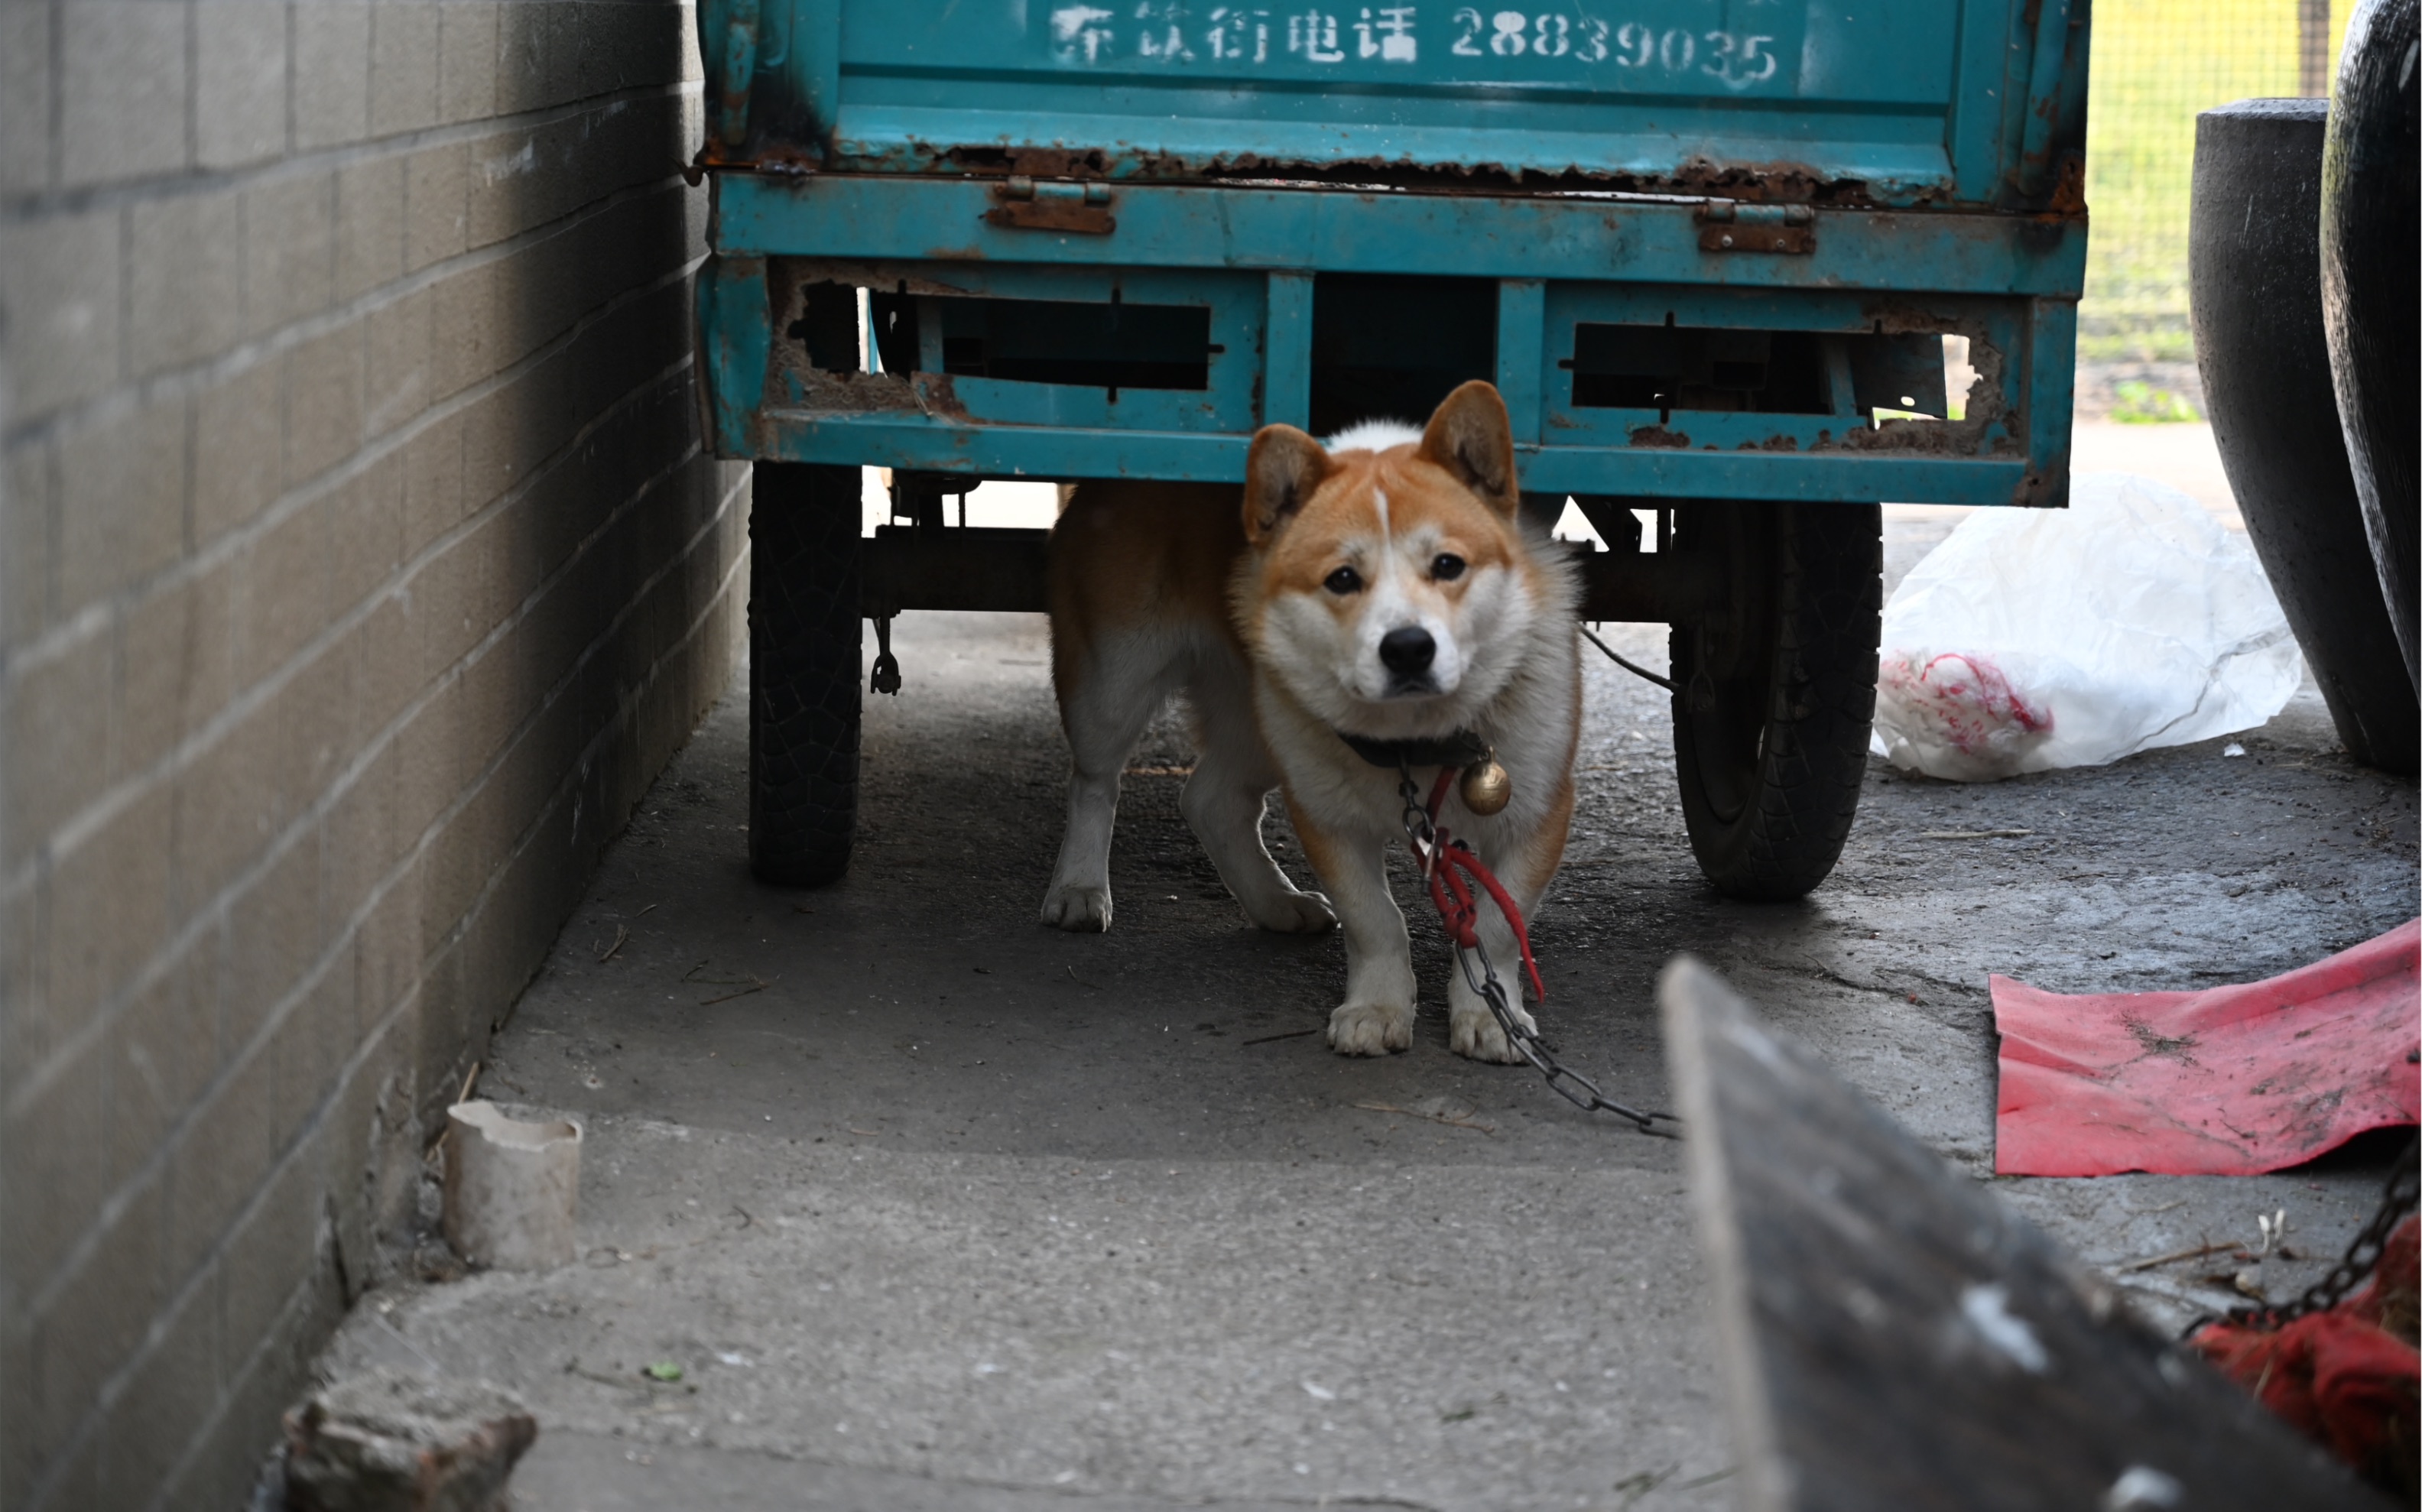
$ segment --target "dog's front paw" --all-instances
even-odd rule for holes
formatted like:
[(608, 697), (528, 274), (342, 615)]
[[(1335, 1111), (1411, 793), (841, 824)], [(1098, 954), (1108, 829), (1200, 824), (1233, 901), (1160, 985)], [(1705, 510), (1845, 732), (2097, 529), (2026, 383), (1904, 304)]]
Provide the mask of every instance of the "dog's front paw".
[(1334, 913), (1326, 896), (1320, 893), (1290, 890), (1262, 902), (1259, 906), (1248, 909), (1252, 921), (1263, 930), (1282, 933), (1317, 934), (1334, 927), (1336, 921)]
[(1409, 1049), (1414, 1015), (1411, 1005), (1398, 1006), (1376, 1003), (1347, 1003), (1333, 1011), (1329, 1026), (1328, 1042), (1341, 1055), (1373, 1056)]
[(1046, 925), (1073, 932), (1106, 932), (1109, 925), (1112, 912), (1110, 893), (1107, 886), (1067, 885), (1054, 886), (1047, 894), (1042, 911), (1042, 921)]
[[(1483, 1062), (1501, 1063), (1518, 1063), (1525, 1058), (1510, 1044), (1500, 1023), (1485, 1005), (1471, 1006), (1455, 1005), (1450, 1012), (1450, 1048), (1455, 1053)], [(1510, 1009), (1517, 1023), (1535, 1032), (1535, 1019), (1518, 1004)]]

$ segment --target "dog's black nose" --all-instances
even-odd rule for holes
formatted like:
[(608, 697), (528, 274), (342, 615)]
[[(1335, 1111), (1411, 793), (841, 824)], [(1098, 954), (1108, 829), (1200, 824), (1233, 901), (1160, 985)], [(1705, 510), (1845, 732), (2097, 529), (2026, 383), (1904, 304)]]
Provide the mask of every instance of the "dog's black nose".
[(1402, 676), (1413, 676), (1426, 671), (1433, 662), (1436, 653), (1436, 644), (1429, 631), (1418, 626), (1405, 626), (1387, 632), (1378, 647), (1380, 660), (1390, 670)]

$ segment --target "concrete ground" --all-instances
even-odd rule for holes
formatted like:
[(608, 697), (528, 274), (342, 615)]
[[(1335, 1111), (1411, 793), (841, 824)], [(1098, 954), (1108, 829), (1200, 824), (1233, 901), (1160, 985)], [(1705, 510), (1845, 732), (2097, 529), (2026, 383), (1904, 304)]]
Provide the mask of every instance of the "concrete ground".
[[(1268, 937), (1246, 926), (1176, 811), (1185, 738), (1165, 720), (1134, 758), (1113, 865), (1118, 923), (1109, 936), (1067, 937), (1035, 922), (1060, 826), (1064, 767), (1038, 618), (924, 615), (899, 622), (904, 695), (869, 701), (860, 851), (846, 882), (812, 894), (759, 889), (745, 871), (745, 699), (727, 697), (656, 785), (496, 1044), (480, 1093), (570, 1112), (587, 1126), (579, 1264), (372, 1293), (349, 1322), (328, 1367), (385, 1362), (495, 1378), (532, 1402), (543, 1429), (516, 1483), (525, 1512), (637, 1508), (1697, 1507), (1728, 1504), (1732, 1467), (1676, 1148), (1569, 1110), (1525, 1070), (1471, 1064), (1446, 1051), (1439, 937), (1416, 928), (1426, 1003), (1412, 1052), (1376, 1062), (1334, 1058), (1317, 1033), (1344, 979), (1337, 939)], [(1871, 769), (1857, 830), (1832, 881), (1796, 906), (1736, 905), (1703, 885), (1681, 829), (1662, 692), (1593, 657), (1573, 843), (1535, 934), (1549, 993), (1542, 1027), (1615, 1095), (1657, 1105), (1666, 1096), (1651, 983), (1675, 951), (1697, 953), (1957, 1166), (1990, 1176), (1995, 1080), (1988, 972), (2065, 990), (2187, 987), (2268, 975), (2379, 934), (2415, 912), (2414, 789), (2346, 764), (2310, 687), (2231, 758), (2218, 741), (1978, 788)], [(2256, 1240), (2256, 1214), (2286, 1210), (2295, 1259), (2268, 1260), (2259, 1282), (2285, 1296), (2320, 1272), (2370, 1210), (2391, 1147), (2373, 1141), (2306, 1169), (2254, 1179), (2001, 1180), (1996, 1188), (2091, 1264), (2110, 1269), (2214, 1240)], [(2237, 1267), (2224, 1256), (2119, 1272), (2147, 1312), (2165, 1325), (2230, 1300), (2201, 1278)], [(1934, 512), (1896, 512), (1887, 532), (1894, 578), (1950, 527)], [(1619, 649), (1661, 666), (1661, 631), (1626, 627)]]

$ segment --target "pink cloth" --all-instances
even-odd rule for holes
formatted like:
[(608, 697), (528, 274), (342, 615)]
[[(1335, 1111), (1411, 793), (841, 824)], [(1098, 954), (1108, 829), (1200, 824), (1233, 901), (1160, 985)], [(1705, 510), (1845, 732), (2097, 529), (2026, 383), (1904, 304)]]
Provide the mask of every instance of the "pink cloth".
[(2422, 1069), (2414, 1060), (2422, 1036), (2422, 920), (2338, 954), (2260, 983), (2189, 992), (2067, 996), (2044, 992), (1996, 974), (1990, 984), (2001, 1043), (1995, 1171), (2004, 1174), (2095, 1175), (2124, 1173), (2251, 1174), (2299, 1164), (2370, 1128), (2414, 1124), (2422, 1114)]

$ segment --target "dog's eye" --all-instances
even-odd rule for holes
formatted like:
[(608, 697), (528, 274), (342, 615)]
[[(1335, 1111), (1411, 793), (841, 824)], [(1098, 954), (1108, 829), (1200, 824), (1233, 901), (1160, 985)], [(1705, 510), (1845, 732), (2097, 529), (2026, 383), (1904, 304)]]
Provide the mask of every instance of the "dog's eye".
[(1462, 575), (1466, 566), (1464, 559), (1452, 554), (1442, 553), (1436, 558), (1431, 565), (1431, 576), (1438, 581), (1451, 581)]
[(1359, 591), (1363, 586), (1360, 574), (1351, 566), (1340, 566), (1325, 578), (1325, 587), (1331, 592), (1342, 596)]

